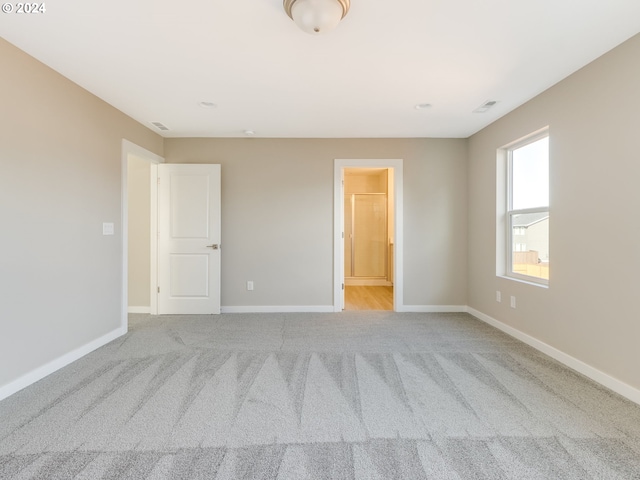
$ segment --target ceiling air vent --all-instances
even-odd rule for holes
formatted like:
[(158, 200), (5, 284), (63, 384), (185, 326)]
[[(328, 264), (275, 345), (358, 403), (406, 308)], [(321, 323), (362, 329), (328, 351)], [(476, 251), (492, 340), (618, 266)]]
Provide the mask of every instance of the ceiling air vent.
[(163, 124), (164, 123), (158, 122), (151, 122), (152, 126), (153, 125), (160, 130), (164, 131), (168, 131), (170, 129)]
[(493, 100), (489, 100), (484, 103), (473, 111), (473, 113), (484, 113), (486, 112), (498, 103), (497, 101)]

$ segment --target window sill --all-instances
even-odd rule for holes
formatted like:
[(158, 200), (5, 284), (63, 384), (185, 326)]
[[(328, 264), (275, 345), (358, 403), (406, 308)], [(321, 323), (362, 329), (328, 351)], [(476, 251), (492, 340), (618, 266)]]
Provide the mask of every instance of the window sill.
[(527, 278), (522, 278), (506, 275), (497, 275), (498, 278), (506, 279), (507, 280), (525, 284), (546, 289), (550, 288), (548, 283), (542, 283), (530, 280), (525, 279)]

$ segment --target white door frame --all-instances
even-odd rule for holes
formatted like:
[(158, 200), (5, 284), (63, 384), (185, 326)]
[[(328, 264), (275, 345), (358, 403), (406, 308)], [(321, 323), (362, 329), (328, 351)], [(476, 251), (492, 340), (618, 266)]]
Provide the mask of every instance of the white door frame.
[(122, 265), (121, 270), (122, 278), (121, 305), (121, 327), (125, 333), (128, 328), (128, 174), (129, 158), (134, 157), (150, 162), (151, 166), (150, 182), (151, 190), (151, 216), (150, 261), (151, 268), (150, 277), (151, 303), (150, 308), (151, 314), (157, 313), (157, 298), (154, 294), (157, 274), (156, 252), (157, 248), (157, 200), (157, 164), (164, 163), (164, 158), (125, 139), (122, 139), (121, 154), (121, 220), (122, 242)]
[(345, 168), (388, 168), (394, 170), (394, 267), (393, 281), (394, 285), (393, 291), (394, 295), (394, 311), (404, 311), (403, 296), (403, 166), (403, 159), (334, 159), (334, 296), (334, 311), (339, 312), (343, 310), (344, 293), (343, 289), (344, 275), (344, 203), (343, 184)]

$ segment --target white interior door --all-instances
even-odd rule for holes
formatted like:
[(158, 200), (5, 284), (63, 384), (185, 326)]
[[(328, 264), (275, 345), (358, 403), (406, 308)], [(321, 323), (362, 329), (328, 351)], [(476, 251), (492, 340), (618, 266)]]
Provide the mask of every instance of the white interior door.
[(159, 164), (158, 169), (159, 186), (158, 191), (158, 314), (220, 314), (220, 248), (221, 234), (220, 165), (204, 164)]

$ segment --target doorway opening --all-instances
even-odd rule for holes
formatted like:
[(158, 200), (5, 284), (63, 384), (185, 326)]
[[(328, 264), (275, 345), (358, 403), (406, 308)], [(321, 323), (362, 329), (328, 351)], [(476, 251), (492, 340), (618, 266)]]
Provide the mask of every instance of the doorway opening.
[(393, 225), (393, 170), (386, 168), (345, 168), (344, 173), (344, 258), (345, 310), (393, 310), (393, 240), (394, 236)]
[(129, 313), (155, 313), (155, 295), (151, 284), (155, 274), (156, 243), (151, 234), (156, 228), (156, 198), (157, 184), (154, 180), (157, 176), (157, 164), (164, 162), (163, 158), (123, 138), (121, 168), (122, 202), (121, 218), (122, 222), (122, 262), (121, 327), (126, 333)]
[(334, 310), (389, 310), (402, 311), (402, 160), (343, 160), (335, 159), (334, 238)]

